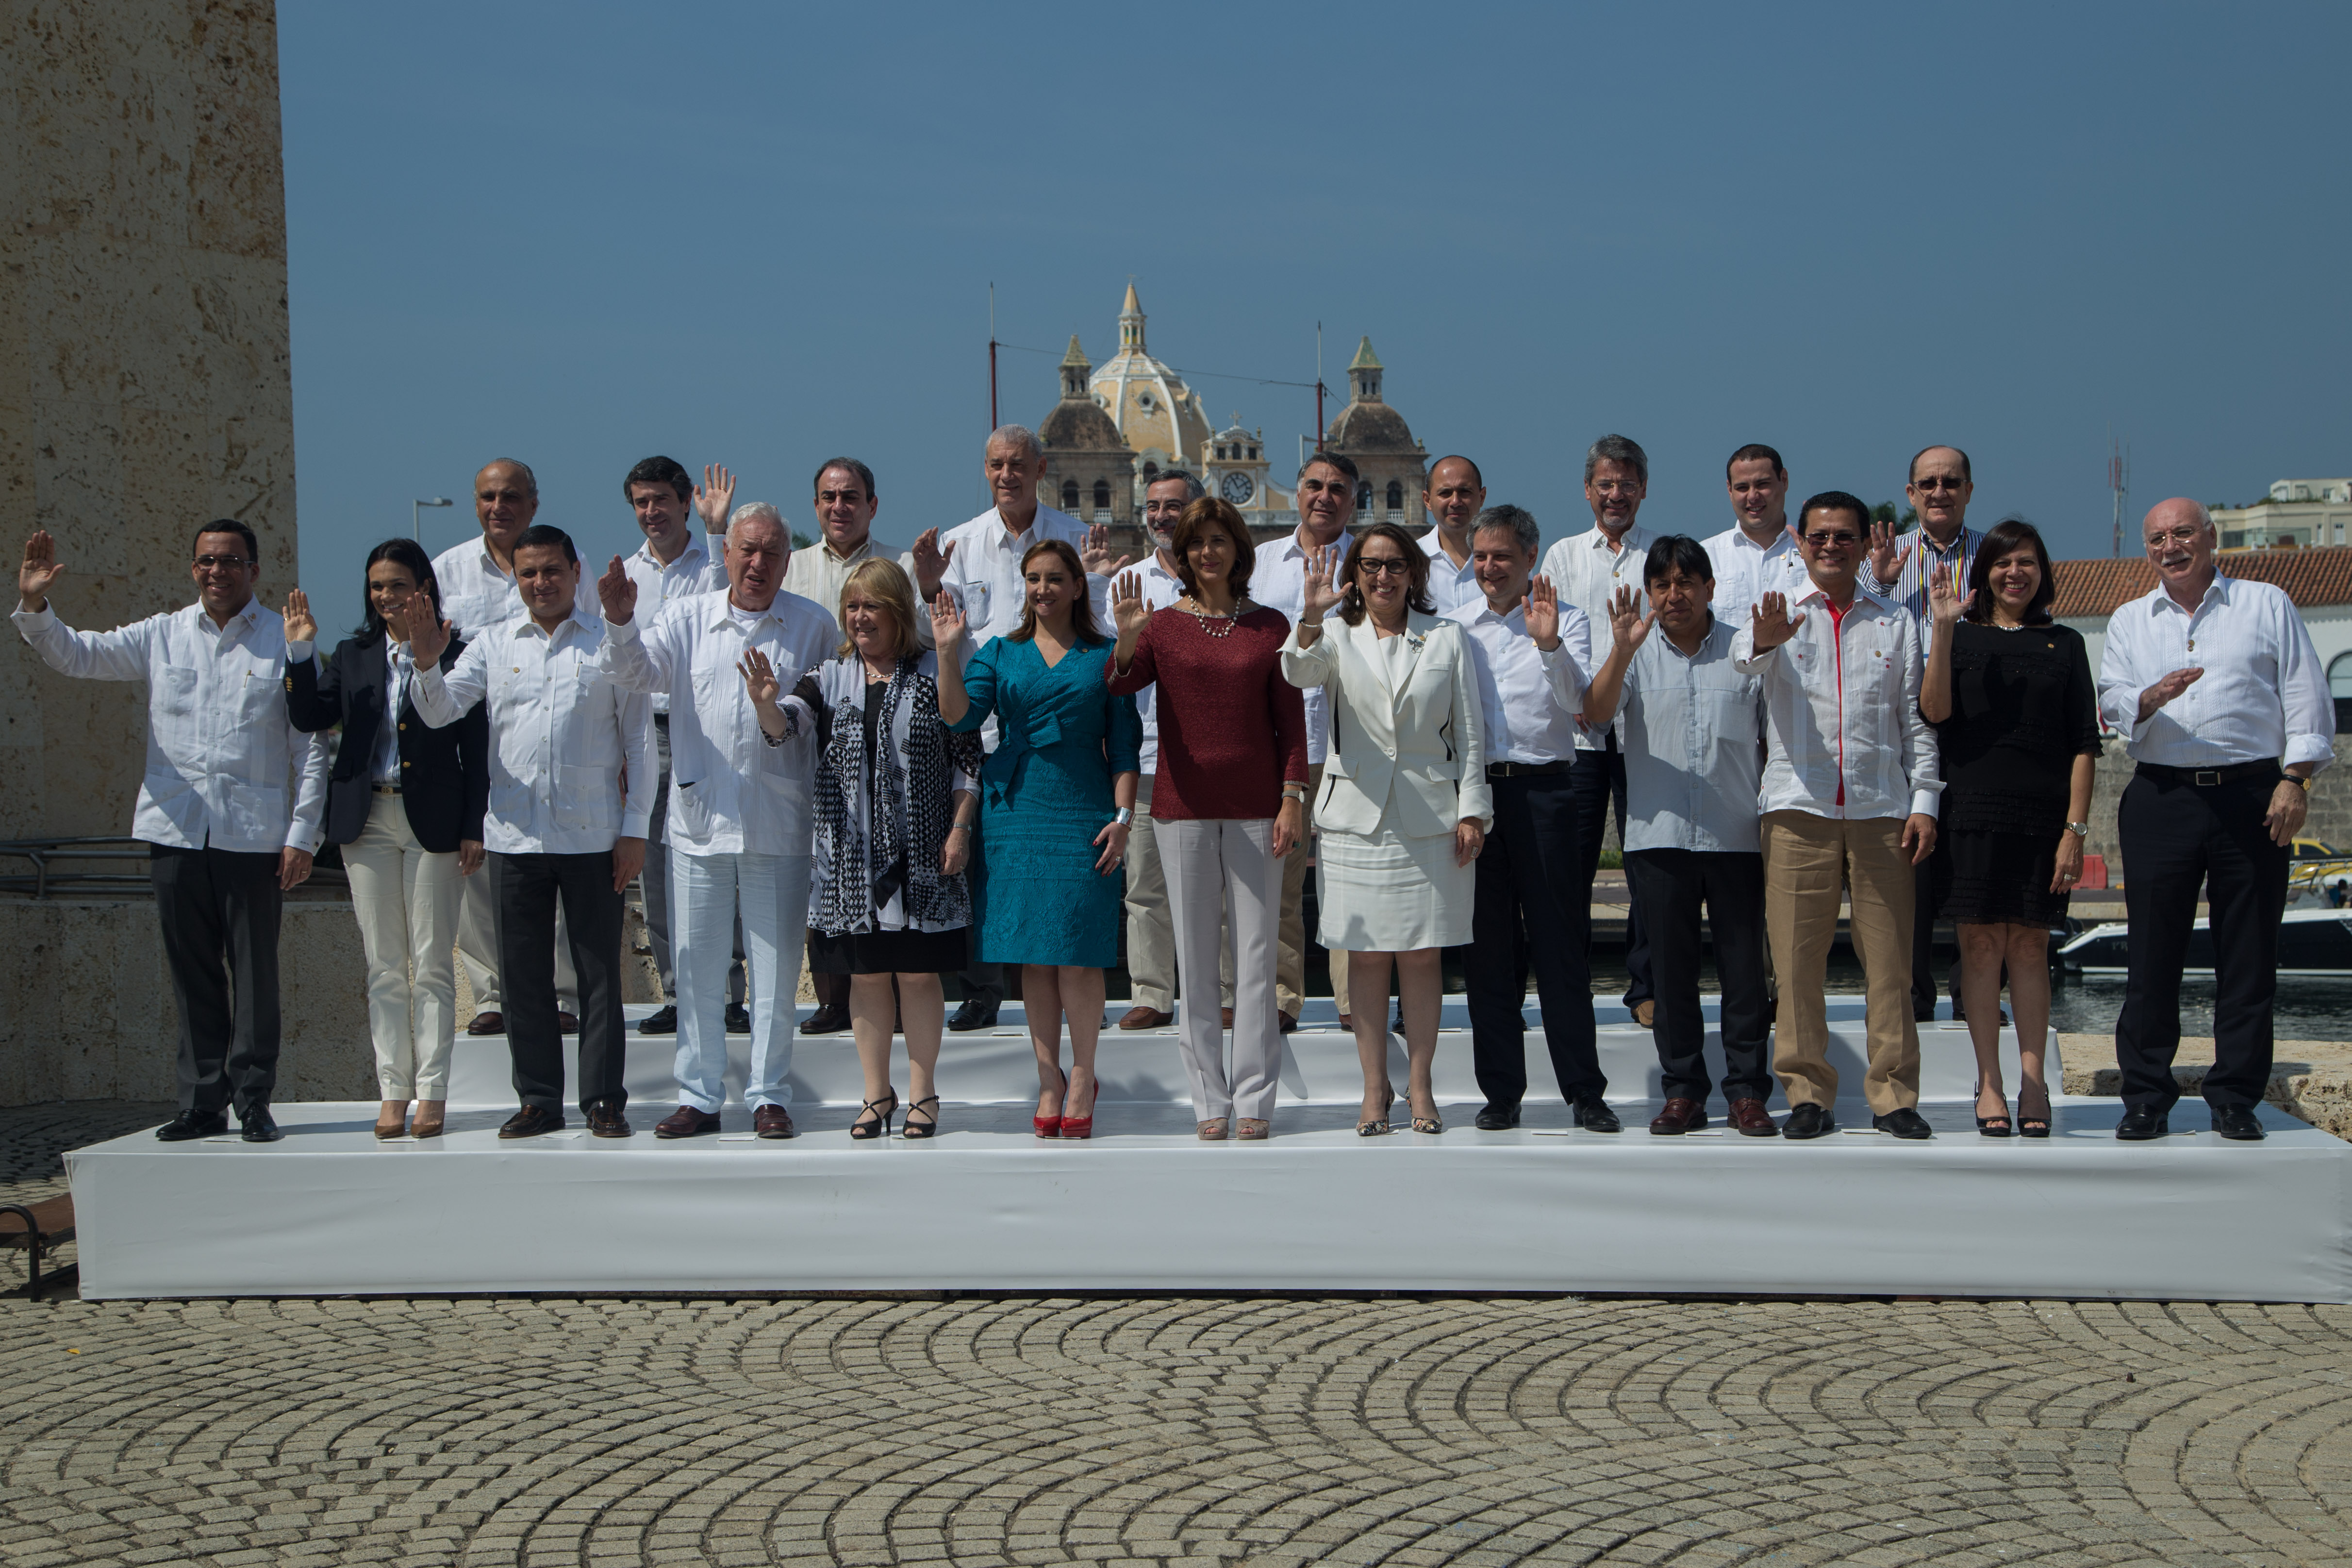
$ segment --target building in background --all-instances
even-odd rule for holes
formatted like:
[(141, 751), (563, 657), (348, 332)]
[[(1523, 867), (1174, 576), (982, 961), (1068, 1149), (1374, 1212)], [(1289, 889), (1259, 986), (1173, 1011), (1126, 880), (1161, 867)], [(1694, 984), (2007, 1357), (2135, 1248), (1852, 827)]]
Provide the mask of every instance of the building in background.
[(2352, 478), (2279, 479), (2271, 485), (2268, 499), (2245, 507), (2217, 506), (2210, 507), (2224, 550), (2352, 546)]
[[(1268, 447), (1262, 426), (1246, 426), (1237, 412), (1224, 429), (1213, 429), (1199, 394), (1148, 349), (1145, 315), (1130, 282), (1118, 318), (1118, 350), (1099, 367), (1091, 365), (1076, 334), (1061, 364), (1061, 399), (1038, 428), (1049, 464), (1038, 487), (1041, 500), (1089, 522), (1110, 527), (1114, 549), (1136, 554), (1147, 546), (1139, 520), (1144, 490), (1167, 468), (1185, 468), (1240, 511), (1255, 538), (1288, 533), (1297, 523), (1295, 488), (1282, 481), (1291, 464)], [(1324, 432), (1323, 447), (1347, 455), (1360, 470), (1359, 515), (1365, 520), (1392, 520), (1417, 528), (1423, 524), (1419, 497), (1427, 464), (1426, 451), (1382, 394), (1383, 368), (1366, 337), (1349, 370), (1350, 398)]]

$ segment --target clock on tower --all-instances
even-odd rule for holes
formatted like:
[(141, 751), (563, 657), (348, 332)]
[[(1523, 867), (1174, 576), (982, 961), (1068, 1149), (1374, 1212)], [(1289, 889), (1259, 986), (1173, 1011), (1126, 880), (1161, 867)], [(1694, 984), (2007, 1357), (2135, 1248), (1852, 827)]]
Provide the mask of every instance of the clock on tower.
[(1223, 476), (1220, 488), (1224, 499), (1237, 507), (1246, 505), (1255, 494), (1255, 486), (1251, 476), (1242, 472), (1229, 471)]

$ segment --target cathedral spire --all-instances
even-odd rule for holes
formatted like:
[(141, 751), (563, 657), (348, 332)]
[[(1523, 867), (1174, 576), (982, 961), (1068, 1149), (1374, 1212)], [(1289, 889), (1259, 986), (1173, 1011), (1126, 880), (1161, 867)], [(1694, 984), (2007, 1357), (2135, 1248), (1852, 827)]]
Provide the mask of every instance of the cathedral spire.
[(1073, 334), (1066, 355), (1061, 363), (1063, 398), (1066, 401), (1086, 401), (1089, 399), (1088, 383), (1091, 364), (1082, 349), (1078, 335)]
[(1349, 367), (1354, 400), (1362, 402), (1377, 402), (1381, 401), (1381, 373), (1383, 367), (1370, 345), (1369, 335), (1361, 337), (1359, 350)]
[(1119, 318), (1120, 340), (1122, 351), (1146, 353), (1145, 332), (1145, 319), (1134, 284), (1130, 277)]

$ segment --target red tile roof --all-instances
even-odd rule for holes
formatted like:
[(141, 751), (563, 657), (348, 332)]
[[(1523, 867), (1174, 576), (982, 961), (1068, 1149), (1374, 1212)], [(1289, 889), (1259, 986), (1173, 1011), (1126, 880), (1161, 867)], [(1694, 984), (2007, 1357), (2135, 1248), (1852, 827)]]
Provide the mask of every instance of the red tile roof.
[[(2352, 602), (2352, 546), (2221, 552), (2216, 560), (2223, 575), (2273, 583), (2284, 589), (2298, 609)], [(2052, 563), (2057, 591), (2053, 613), (2059, 618), (2105, 618), (2126, 602), (2147, 594), (2158, 585), (2155, 568), (2141, 559), (2067, 560)]]

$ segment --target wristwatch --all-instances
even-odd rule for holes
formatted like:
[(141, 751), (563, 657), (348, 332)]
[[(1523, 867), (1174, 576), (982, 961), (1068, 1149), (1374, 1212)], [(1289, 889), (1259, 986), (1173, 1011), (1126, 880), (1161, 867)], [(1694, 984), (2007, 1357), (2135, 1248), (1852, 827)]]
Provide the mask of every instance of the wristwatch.
[(2068, 822), (2064, 824), (2065, 830), (2083, 839), (2086, 839), (2091, 829), (2091, 824), (2084, 822)]
[(2315, 780), (2315, 776), (2297, 776), (2290, 773), (2285, 776), (2288, 780), (2298, 785), (2307, 796), (2311, 790)]

